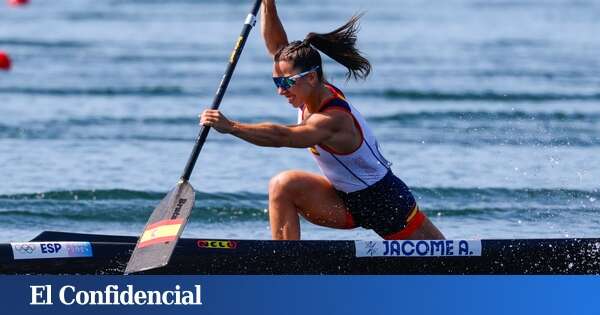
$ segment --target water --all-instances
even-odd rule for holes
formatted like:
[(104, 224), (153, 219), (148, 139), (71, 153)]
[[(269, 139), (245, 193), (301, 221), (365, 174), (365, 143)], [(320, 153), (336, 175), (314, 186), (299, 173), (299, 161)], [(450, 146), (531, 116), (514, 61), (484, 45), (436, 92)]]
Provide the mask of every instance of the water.
[[(344, 82), (344, 69), (328, 60), (325, 66), (327, 77), (344, 91), (369, 121), (396, 173), (413, 188), (421, 206), (449, 238), (477, 238), (596, 237), (600, 218), (600, 61), (600, 40), (594, 30), (600, 29), (600, 4), (595, 1), (490, 1), (456, 0), (442, 2), (382, 0), (371, 3), (362, 1), (302, 0), (280, 3), (280, 12), (291, 39), (301, 39), (308, 31), (328, 31), (342, 24), (351, 14), (366, 9), (358, 44), (373, 64), (373, 75), (365, 82)], [(57, 230), (138, 235), (153, 208), (179, 178), (198, 132), (196, 114), (209, 105), (250, 5), (249, 1), (229, 0), (127, 1), (58, 0), (36, 1), (24, 8), (0, 7), (0, 49), (12, 54), (14, 70), (0, 75), (0, 242), (29, 239), (43, 230)], [(270, 239), (266, 209), (268, 179), (281, 171), (292, 168), (318, 172), (307, 150), (262, 148), (212, 132), (190, 180), (198, 192), (196, 206), (185, 236)], [(297, 114), (274, 90), (270, 77), (271, 66), (257, 28), (251, 35), (221, 108), (227, 116), (240, 121), (293, 123)], [(303, 239), (373, 239), (377, 235), (362, 229), (344, 231), (322, 228), (303, 222)]]

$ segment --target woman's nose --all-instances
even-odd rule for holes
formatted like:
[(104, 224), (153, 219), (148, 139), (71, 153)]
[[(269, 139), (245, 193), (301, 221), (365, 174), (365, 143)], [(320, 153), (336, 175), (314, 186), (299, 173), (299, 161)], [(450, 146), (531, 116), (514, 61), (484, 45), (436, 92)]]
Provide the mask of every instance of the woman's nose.
[(279, 95), (283, 95), (285, 94), (287, 90), (281, 87), (279, 87), (278, 86), (277, 91)]

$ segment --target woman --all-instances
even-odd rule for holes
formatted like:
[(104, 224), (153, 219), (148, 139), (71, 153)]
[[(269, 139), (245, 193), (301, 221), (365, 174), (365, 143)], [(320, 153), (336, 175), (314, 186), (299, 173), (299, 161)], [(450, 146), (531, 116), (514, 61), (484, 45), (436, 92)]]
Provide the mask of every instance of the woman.
[(323, 34), (310, 33), (303, 41), (288, 42), (286, 33), (277, 14), (275, 0), (263, 0), (261, 25), (262, 33), (268, 51), (273, 58), (273, 78), (279, 94), (285, 97), (292, 106), (298, 109), (298, 125), (287, 126), (270, 123), (246, 124), (230, 120), (217, 110), (205, 110), (200, 117), (200, 123), (213, 128), (222, 133), (228, 133), (259, 146), (277, 147), (308, 148), (322, 171), (322, 175), (299, 171), (285, 171), (272, 178), (269, 187), (269, 215), (273, 240), (300, 240), (299, 214), (312, 223), (333, 228), (348, 229), (360, 226), (374, 231), (385, 239), (443, 239), (443, 235), (419, 209), (408, 187), (391, 172), (390, 165), (379, 151), (375, 137), (358, 111), (348, 103), (342, 91), (327, 82), (323, 77), (323, 66), (319, 51), (348, 68), (348, 78), (367, 78), (371, 68), (368, 60), (361, 56), (355, 46), (358, 20), (361, 16), (356, 16), (344, 25), (331, 33)]

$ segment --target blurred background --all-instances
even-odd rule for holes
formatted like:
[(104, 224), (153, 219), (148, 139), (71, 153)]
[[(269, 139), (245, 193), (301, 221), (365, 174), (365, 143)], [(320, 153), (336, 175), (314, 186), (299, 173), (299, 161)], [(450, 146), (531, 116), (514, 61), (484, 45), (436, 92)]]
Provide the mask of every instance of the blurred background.
[[(395, 173), (412, 188), (421, 206), (448, 238), (598, 237), (600, 218), (600, 53), (600, 2), (591, 0), (569, 1), (523, 1), (465, 0), (431, 1), (279, 0), (279, 10), (290, 39), (303, 39), (308, 32), (328, 32), (343, 24), (353, 14), (364, 10), (358, 46), (373, 64), (372, 76), (363, 82), (344, 81), (345, 69), (326, 58), (325, 71), (329, 80), (343, 90), (370, 123)], [(0, 241), (25, 240), (44, 230), (139, 235), (152, 210), (180, 177), (198, 131), (197, 115), (210, 104), (252, 2), (236, 0), (33, 0), (23, 7), (0, 3), (0, 51), (11, 57), (11, 71), (0, 71)], [(198, 192), (195, 209), (184, 236), (219, 238), (270, 239), (266, 208), (268, 179), (287, 168), (319, 172), (307, 149), (259, 148), (230, 136), (211, 132), (190, 180)], [(295, 123), (296, 111), (277, 93), (271, 79), (271, 64), (257, 26), (251, 34), (220, 109), (229, 118), (246, 122)], [(303, 221), (303, 239), (375, 239), (377, 234), (361, 229), (348, 231), (321, 228)]]

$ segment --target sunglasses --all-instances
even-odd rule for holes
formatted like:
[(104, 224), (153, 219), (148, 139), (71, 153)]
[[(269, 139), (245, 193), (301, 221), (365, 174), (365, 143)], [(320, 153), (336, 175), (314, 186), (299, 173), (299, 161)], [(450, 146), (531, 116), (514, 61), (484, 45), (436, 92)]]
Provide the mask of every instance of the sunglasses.
[(309, 70), (292, 76), (286, 77), (285, 76), (281, 77), (273, 77), (273, 80), (277, 88), (281, 88), (285, 90), (289, 89), (290, 88), (296, 84), (297, 80), (318, 69), (319, 67), (320, 66), (316, 66)]

